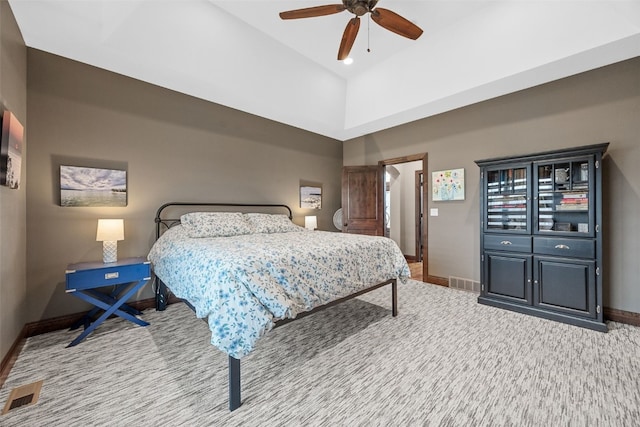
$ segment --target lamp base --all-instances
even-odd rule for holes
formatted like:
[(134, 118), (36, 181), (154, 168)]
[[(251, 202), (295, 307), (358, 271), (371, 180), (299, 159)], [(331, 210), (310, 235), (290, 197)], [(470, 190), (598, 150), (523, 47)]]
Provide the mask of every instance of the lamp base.
[(106, 265), (106, 263), (113, 263), (117, 262), (117, 241), (103, 241), (103, 261)]

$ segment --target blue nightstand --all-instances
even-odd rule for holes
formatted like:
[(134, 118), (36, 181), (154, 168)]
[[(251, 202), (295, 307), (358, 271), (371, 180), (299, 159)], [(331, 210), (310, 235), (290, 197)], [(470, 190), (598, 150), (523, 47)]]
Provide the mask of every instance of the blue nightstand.
[[(96, 306), (71, 328), (75, 329), (84, 324), (84, 331), (67, 346), (75, 346), (110, 316), (114, 314), (141, 326), (149, 326), (148, 322), (143, 321), (134, 316), (143, 314), (138, 310), (124, 303), (139, 290), (151, 279), (150, 262), (142, 257), (121, 259), (115, 263), (89, 262), (70, 264), (66, 269), (66, 292)], [(114, 286), (110, 293), (103, 293), (96, 289), (109, 286)], [(94, 321), (93, 317), (101, 310), (105, 310), (103, 314)]]

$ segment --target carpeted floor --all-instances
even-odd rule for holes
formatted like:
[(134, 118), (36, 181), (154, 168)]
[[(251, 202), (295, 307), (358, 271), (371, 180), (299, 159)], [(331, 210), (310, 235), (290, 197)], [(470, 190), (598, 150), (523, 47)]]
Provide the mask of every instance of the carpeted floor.
[(77, 347), (65, 347), (79, 332), (62, 331), (29, 338), (0, 393), (2, 405), (14, 387), (44, 379), (38, 404), (12, 410), (0, 418), (1, 426), (182, 426), (288, 425), (410, 426), (414, 425), (549, 426), (634, 426), (640, 421), (640, 328), (610, 322), (606, 334), (480, 305), (475, 294), (412, 281), (399, 287), (399, 317), (391, 318), (389, 286), (274, 330), (265, 337), (254, 352), (242, 360), (243, 406), (235, 412), (227, 412), (227, 357), (209, 344), (207, 325), (182, 304), (171, 305), (165, 312), (146, 311), (142, 317), (152, 324), (144, 328), (116, 319), (107, 321)]

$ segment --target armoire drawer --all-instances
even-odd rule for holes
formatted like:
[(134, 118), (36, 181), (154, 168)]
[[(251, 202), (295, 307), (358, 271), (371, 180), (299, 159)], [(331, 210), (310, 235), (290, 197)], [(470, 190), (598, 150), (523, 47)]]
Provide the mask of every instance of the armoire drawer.
[(533, 252), (536, 254), (540, 254), (578, 258), (595, 258), (595, 241), (592, 239), (579, 239), (544, 237), (534, 237), (533, 242)]
[(485, 234), (484, 239), (484, 250), (494, 250), (514, 252), (520, 252), (531, 253), (531, 236), (499, 235), (491, 235)]

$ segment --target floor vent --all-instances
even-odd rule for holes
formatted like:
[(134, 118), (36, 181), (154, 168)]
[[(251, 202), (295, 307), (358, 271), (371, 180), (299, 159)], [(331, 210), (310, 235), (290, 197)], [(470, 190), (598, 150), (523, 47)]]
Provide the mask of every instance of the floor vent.
[(15, 388), (11, 392), (2, 412), (3, 415), (9, 412), (9, 411), (23, 406), (35, 404), (38, 400), (43, 381), (40, 381)]
[(477, 293), (480, 293), (480, 284), (478, 281), (474, 281), (470, 279), (461, 278), (449, 276), (449, 287), (456, 289), (464, 290)]
[(10, 410), (29, 404), (33, 402), (34, 395), (32, 392), (31, 394), (18, 398), (15, 399), (11, 401), (9, 409)]

